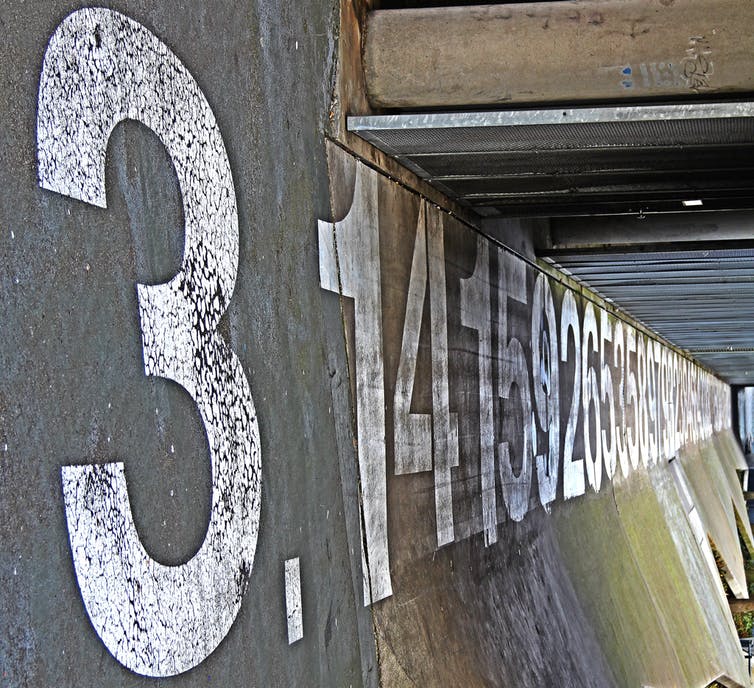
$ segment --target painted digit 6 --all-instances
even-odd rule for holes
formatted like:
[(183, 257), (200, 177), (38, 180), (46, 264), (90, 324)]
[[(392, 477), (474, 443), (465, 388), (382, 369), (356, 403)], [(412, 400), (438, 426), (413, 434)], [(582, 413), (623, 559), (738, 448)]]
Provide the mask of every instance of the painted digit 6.
[(133, 521), (122, 463), (62, 467), (62, 481), (71, 549), (81, 595), (93, 626), (113, 656), (131, 671), (150, 676), (170, 676), (186, 671), (203, 661), (225, 637), (238, 613), (253, 564), (260, 516), (261, 466), (258, 425), (248, 382), (238, 359), (215, 330), (233, 292), (238, 264), (238, 224), (234, 186), (224, 144), (212, 111), (196, 82), (175, 55), (147, 29), (119, 13), (104, 9), (83, 9), (68, 16), (53, 34), (47, 49), (40, 79), (37, 136), (40, 186), (105, 208), (105, 154), (112, 128), (125, 119), (138, 120), (157, 133), (173, 160), (182, 194), (185, 223), (185, 247), (181, 270), (168, 284), (138, 287), (145, 373), (175, 380), (194, 398), (206, 430), (212, 468), (211, 516), (203, 545), (190, 560), (179, 566), (165, 566), (150, 558), (141, 544)]

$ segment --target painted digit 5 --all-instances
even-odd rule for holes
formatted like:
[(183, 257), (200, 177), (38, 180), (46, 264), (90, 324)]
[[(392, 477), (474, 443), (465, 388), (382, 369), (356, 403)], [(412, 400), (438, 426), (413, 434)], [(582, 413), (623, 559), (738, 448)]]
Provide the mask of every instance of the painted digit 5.
[(105, 208), (105, 159), (107, 143), (114, 126), (127, 118), (142, 122), (158, 135), (172, 157), (182, 194), (185, 223), (185, 247), (181, 271), (167, 284), (138, 287), (145, 373), (175, 380), (194, 398), (205, 427), (212, 466), (211, 516), (203, 545), (190, 560), (179, 566), (165, 566), (150, 558), (141, 544), (133, 521), (122, 463), (62, 467), (62, 481), (71, 549), (81, 595), (93, 626), (113, 656), (131, 671), (150, 676), (168, 676), (183, 672), (202, 662), (224, 638), (238, 613), (253, 564), (260, 516), (261, 466), (258, 425), (248, 382), (238, 359), (215, 330), (233, 292), (238, 264), (238, 224), (234, 186), (224, 144), (212, 111), (196, 82), (175, 55), (144, 26), (108, 9), (83, 9), (68, 16), (53, 34), (47, 49), (40, 79), (37, 131), (39, 183), (44, 188)]

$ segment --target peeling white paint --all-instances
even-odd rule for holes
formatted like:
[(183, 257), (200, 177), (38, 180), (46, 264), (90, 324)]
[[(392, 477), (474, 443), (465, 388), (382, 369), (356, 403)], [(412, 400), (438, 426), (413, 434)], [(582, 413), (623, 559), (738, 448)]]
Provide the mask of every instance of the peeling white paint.
[(511, 520), (521, 521), (528, 511), (533, 465), (533, 449), (531, 439), (534, 431), (528, 365), (521, 341), (508, 328), (508, 299), (524, 304), (528, 303), (526, 288), (526, 269), (524, 263), (510, 254), (498, 248), (497, 254), (499, 270), (498, 283), (498, 314), (497, 358), (499, 362), (498, 395), (502, 410), (501, 414), (510, 412), (509, 407), (514, 401), (511, 394), (514, 384), (517, 389), (523, 422), (519, 429), (522, 452), (520, 473), (515, 475), (511, 461), (510, 444), (506, 438), (498, 444), (498, 467), (502, 492)]
[(584, 458), (573, 458), (573, 452), (580, 402), (582, 378), (581, 366), (582, 362), (581, 353), (581, 331), (575, 299), (571, 291), (567, 291), (564, 296), (561, 308), (560, 339), (561, 363), (568, 363), (568, 348), (569, 336), (572, 336), (574, 344), (574, 370), (570, 391), (571, 399), (564, 438), (563, 471), (563, 478), (564, 498), (567, 499), (584, 494), (585, 490)]
[(345, 218), (333, 224), (320, 221), (318, 225), (319, 239), (320, 283), (323, 288), (354, 300), (357, 437), (357, 446), (363, 506), (363, 538), (362, 565), (365, 606), (393, 594), (389, 568), (386, 487), (386, 461), (384, 363), (382, 348), (382, 318), (374, 316), (382, 311), (379, 249), (377, 176), (358, 163), (352, 205)]
[[(584, 444), (586, 473), (590, 486), (596, 491), (600, 491), (603, 474), (602, 459), (600, 399), (597, 371), (594, 366), (590, 364), (590, 354), (599, 352), (599, 343), (597, 319), (594, 304), (588, 303), (584, 307), (582, 342), (582, 386), (583, 440)], [(592, 446), (590, 427), (592, 423), (592, 417), (595, 428), (595, 442)]]
[(288, 643), (291, 644), (303, 638), (303, 614), (301, 588), (300, 566), (299, 557), (285, 560), (285, 592), (288, 639)]
[(140, 121), (156, 133), (170, 154), (180, 183), (185, 221), (185, 246), (181, 270), (168, 284), (138, 287), (145, 373), (173, 380), (182, 385), (195, 400), (206, 431), (212, 468), (211, 514), (205, 540), (196, 555), (180, 566), (164, 566), (151, 559), (141, 544), (133, 522), (122, 463), (62, 467), (62, 481), (71, 548), (78, 582), (89, 617), (100, 638), (117, 660), (134, 672), (151, 676), (168, 676), (184, 672), (202, 662), (225, 637), (239, 610), (253, 563), (259, 525), (261, 474), (258, 427), (250, 389), (238, 359), (215, 330), (234, 289), (238, 258), (238, 225), (235, 191), (224, 143), (209, 105), (190, 73), (171, 51), (144, 27), (115, 11), (85, 8), (66, 17), (49, 41), (40, 79), (37, 135), (40, 186), (100, 207), (106, 206), (105, 161), (108, 140), (114, 127), (126, 118)]
[(489, 252), (489, 242), (480, 235), (477, 239), (477, 251), (475, 267), (472, 276), (461, 281), (461, 325), (477, 330), (478, 346), (479, 408), (480, 448), (480, 469), (482, 512), (485, 545), (489, 546), (497, 541), (497, 508), (494, 465), (494, 430), (492, 376), (492, 344)]
[(432, 470), (432, 465), (432, 420), (430, 414), (410, 413), (415, 380), (421, 325), (428, 279), (425, 204), (421, 203), (418, 220), (408, 290), (400, 358), (398, 365), (394, 399), (395, 471), (398, 475)]
[[(377, 601), (391, 593), (387, 524), (388, 487), (384, 470), (392, 459), (397, 477), (434, 469), (434, 491), (438, 546), (483, 531), (485, 546), (496, 542), (501, 519), (521, 520), (535, 504), (534, 489), (538, 490), (540, 503), (549, 513), (559, 493), (566, 500), (600, 489), (620, 471), (623, 477), (676, 453), (680, 447), (731, 426), (729, 386), (583, 295), (567, 288), (481, 235), (454, 233), (453, 282), (446, 284), (443, 213), (420, 198), (417, 226), (402, 226), (404, 205), (394, 200), (395, 186), (357, 162), (356, 191), (347, 218), (334, 224), (319, 222), (321, 287), (355, 299), (355, 356), (348, 356), (356, 382), (357, 441), (364, 541), (365, 600)], [(379, 246), (381, 232), (390, 246), (395, 233), (407, 233), (413, 238), (411, 255), (397, 258), (411, 264), (407, 289), (401, 294), (390, 268), (380, 266)], [(432, 410), (412, 411), (415, 389), (427, 384), (428, 371), (418, 369), (418, 351), (430, 344)], [(385, 359), (396, 363), (395, 393), (386, 400)], [(450, 412), (451, 388), (455, 413), (464, 415), (464, 455), (459, 456), (457, 415)], [(392, 413), (394, 436), (386, 449), (386, 414)], [(458, 326), (475, 331), (450, 332), (455, 350), (449, 347), (448, 323)], [(478, 390), (450, 378), (452, 372), (478, 384)], [(462, 485), (454, 483), (452, 468), (460, 464)], [(382, 340), (387, 331), (398, 333), (399, 342)], [(424, 325), (428, 291), (430, 327)], [(415, 499), (426, 499), (425, 480)], [(450, 302), (461, 312), (447, 313)], [(381, 219), (379, 205), (391, 214)]]
[(455, 540), (451, 468), (459, 466), (458, 416), (450, 411), (448, 329), (444, 237), (444, 215), (438, 208), (423, 201), (426, 208), (428, 269), (430, 288), (430, 313), (432, 384), (434, 485), (437, 543), (440, 547)]
[[(448, 370), (447, 314), (443, 220), (439, 210), (422, 200), (417, 223), (403, 329), (403, 336), (397, 373), (394, 400), (394, 432), (395, 472), (399, 475), (434, 470), (434, 485), (437, 545), (442, 546), (454, 541), (453, 509), (450, 468), (458, 465), (458, 436), (457, 415), (450, 412)], [(429, 314), (431, 338), (431, 367), (432, 413), (414, 413), (410, 411), (414, 387), (420, 335), (427, 289), (429, 289)]]
[(540, 503), (546, 508), (556, 499), (560, 461), (560, 403), (558, 337), (557, 323), (552, 292), (549, 282), (543, 273), (537, 277), (533, 296), (531, 342), (532, 348), (533, 396), (539, 425), (547, 434), (548, 442), (544, 453), (540, 454), (536, 444), (536, 432), (533, 427), (533, 439)]

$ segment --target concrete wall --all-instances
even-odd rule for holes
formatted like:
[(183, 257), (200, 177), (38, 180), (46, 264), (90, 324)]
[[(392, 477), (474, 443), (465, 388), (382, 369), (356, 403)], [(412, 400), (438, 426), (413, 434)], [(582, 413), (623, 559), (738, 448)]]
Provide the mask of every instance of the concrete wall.
[[(370, 629), (369, 614), (354, 591), (338, 461), (332, 392), (345, 368), (325, 346), (326, 334), (340, 328), (339, 310), (323, 303), (318, 286), (316, 219), (330, 213), (323, 136), (328, 113), (337, 17), (332, 2), (307, 2), (306, 10), (273, 2), (154, 3), (116, 2), (116, 9), (145, 28), (128, 27), (114, 40), (119, 18), (73, 23), (83, 31), (79, 46), (48, 65), (50, 79), (42, 100), (65, 114), (47, 149), (73, 166), (95, 145), (80, 145), (80, 122), (128, 100), (130, 121), (117, 125), (105, 143), (104, 208), (40, 187), (38, 180), (38, 99), (44, 56), (53, 33), (77, 4), (11, 2), (2, 4), (0, 185), (1, 329), (0, 366), (0, 665), (3, 686), (208, 686), (360, 685), (375, 661), (369, 632), (362, 648), (359, 628)], [(210, 561), (171, 582), (136, 550), (114, 541), (119, 558), (110, 561), (99, 546), (71, 549), (69, 534), (79, 526), (64, 503), (62, 466), (122, 463), (136, 532), (150, 560), (179, 568), (202, 548), (211, 519), (232, 521), (216, 570)], [(142, 333), (150, 336), (135, 284), (164, 284), (182, 269), (195, 275), (195, 294), (221, 274), (225, 299), (206, 294), (193, 311), (214, 317), (225, 307), (215, 329), (237, 358), (250, 389), (255, 411), (243, 399), (241, 374), (226, 369), (231, 360), (198, 319), (197, 341), (186, 342), (179, 322), (166, 335), (166, 347), (208, 358), (197, 367), (209, 377), (232, 375), (213, 393), (189, 372), (145, 376)], [(187, 673), (157, 681), (132, 672), (124, 664), (155, 673), (173, 671), (167, 659), (145, 667), (143, 657), (163, 657), (158, 632), (137, 633), (140, 623), (154, 622), (154, 602), (160, 591), (167, 599), (166, 616), (200, 628), (175, 629), (188, 640), (179, 668), (197, 662)], [(215, 432), (213, 450), (236, 485), (211, 472), (207, 429), (228, 422), (228, 409), (236, 413), (248, 445), (227, 451)], [(110, 652), (83, 605), (82, 570), (92, 552), (116, 585), (99, 587), (93, 575), (86, 578), (102, 623), (111, 622)], [(286, 560), (299, 560), (304, 637), (290, 645), (286, 604)], [(157, 59), (162, 90), (143, 99), (122, 75)], [(202, 251), (213, 243), (220, 269), (204, 265), (185, 247), (189, 214), (200, 225)], [(136, 586), (162, 581), (147, 594), (124, 593), (115, 572), (142, 565)], [(103, 88), (64, 86), (77, 67), (103, 75)], [(206, 98), (228, 157), (226, 168), (206, 112), (193, 109), (197, 90)], [(235, 204), (238, 221), (238, 267), (231, 295), (233, 226), (229, 205)], [(239, 565), (222, 596), (212, 580), (231, 559)], [(120, 633), (116, 614), (132, 607), (139, 616)], [(224, 512), (222, 502), (233, 494), (253, 500)], [(117, 69), (103, 52), (125, 44)], [(54, 146), (68, 132), (74, 140), (66, 152)], [(175, 123), (158, 136), (161, 115)], [(254, 469), (236, 474), (235, 461)], [(195, 397), (202, 395), (204, 419)]]
[[(703, 685), (722, 674), (743, 681), (737, 642), (706, 534), (710, 533), (728, 566), (729, 584), (739, 596), (747, 595), (735, 516), (746, 513), (736, 473), (742, 457), (730, 443), (730, 389), (565, 277), (488, 238), (334, 147), (329, 148), (335, 223), (320, 223), (320, 280), (324, 289), (341, 293), (355, 413), (364, 550), (364, 598), (373, 606), (382, 685), (643, 685)], [(688, 466), (698, 489), (687, 502), (703, 511), (701, 517), (683, 502), (683, 481), (668, 461), (679, 456), (704, 456), (704, 466)], [(488, 225), (499, 236), (513, 238), (513, 228)], [(520, 232), (537, 230), (519, 223)]]
[(435, 195), (432, 203), (323, 138), (337, 112), (333, 92), (338, 8), (322, 1), (297, 8), (258, 1), (182, 6), (134, 2), (79, 14), (55, 2), (4, 4), (0, 110), (7, 135), (0, 141), (1, 368), (0, 409), (0, 665), (4, 686), (189, 686), (702, 685), (720, 674), (742, 683), (745, 670), (703, 534), (712, 532), (734, 586), (741, 588), (735, 473), (740, 457), (730, 445), (730, 392), (724, 384), (563, 276), (530, 259), (523, 225), (485, 228), (498, 239), (483, 236)]

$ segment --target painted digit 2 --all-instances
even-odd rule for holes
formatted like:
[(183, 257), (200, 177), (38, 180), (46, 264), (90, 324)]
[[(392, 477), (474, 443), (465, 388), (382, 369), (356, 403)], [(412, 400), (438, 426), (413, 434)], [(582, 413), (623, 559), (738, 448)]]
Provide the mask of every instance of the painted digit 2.
[(238, 613), (253, 564), (260, 516), (261, 470), (258, 425), (248, 382), (238, 359), (215, 330), (233, 292), (238, 264), (238, 224), (234, 186), (224, 144), (212, 111), (195, 81), (177, 57), (147, 29), (119, 13), (104, 9), (83, 9), (68, 16), (53, 34), (46, 52), (40, 80), (37, 129), (39, 178), (41, 187), (105, 208), (105, 158), (108, 139), (116, 124), (128, 118), (142, 122), (158, 135), (172, 158), (181, 188), (185, 221), (185, 247), (181, 271), (167, 284), (138, 287), (145, 373), (171, 379), (183, 386), (195, 400), (206, 430), (212, 467), (211, 517), (205, 539), (196, 555), (180, 566), (165, 566), (150, 558), (141, 544), (133, 521), (122, 463), (62, 467), (62, 482), (72, 555), (82, 597), (93, 626), (113, 656), (132, 671), (149, 676), (170, 676), (186, 671), (203, 661), (225, 637)]

